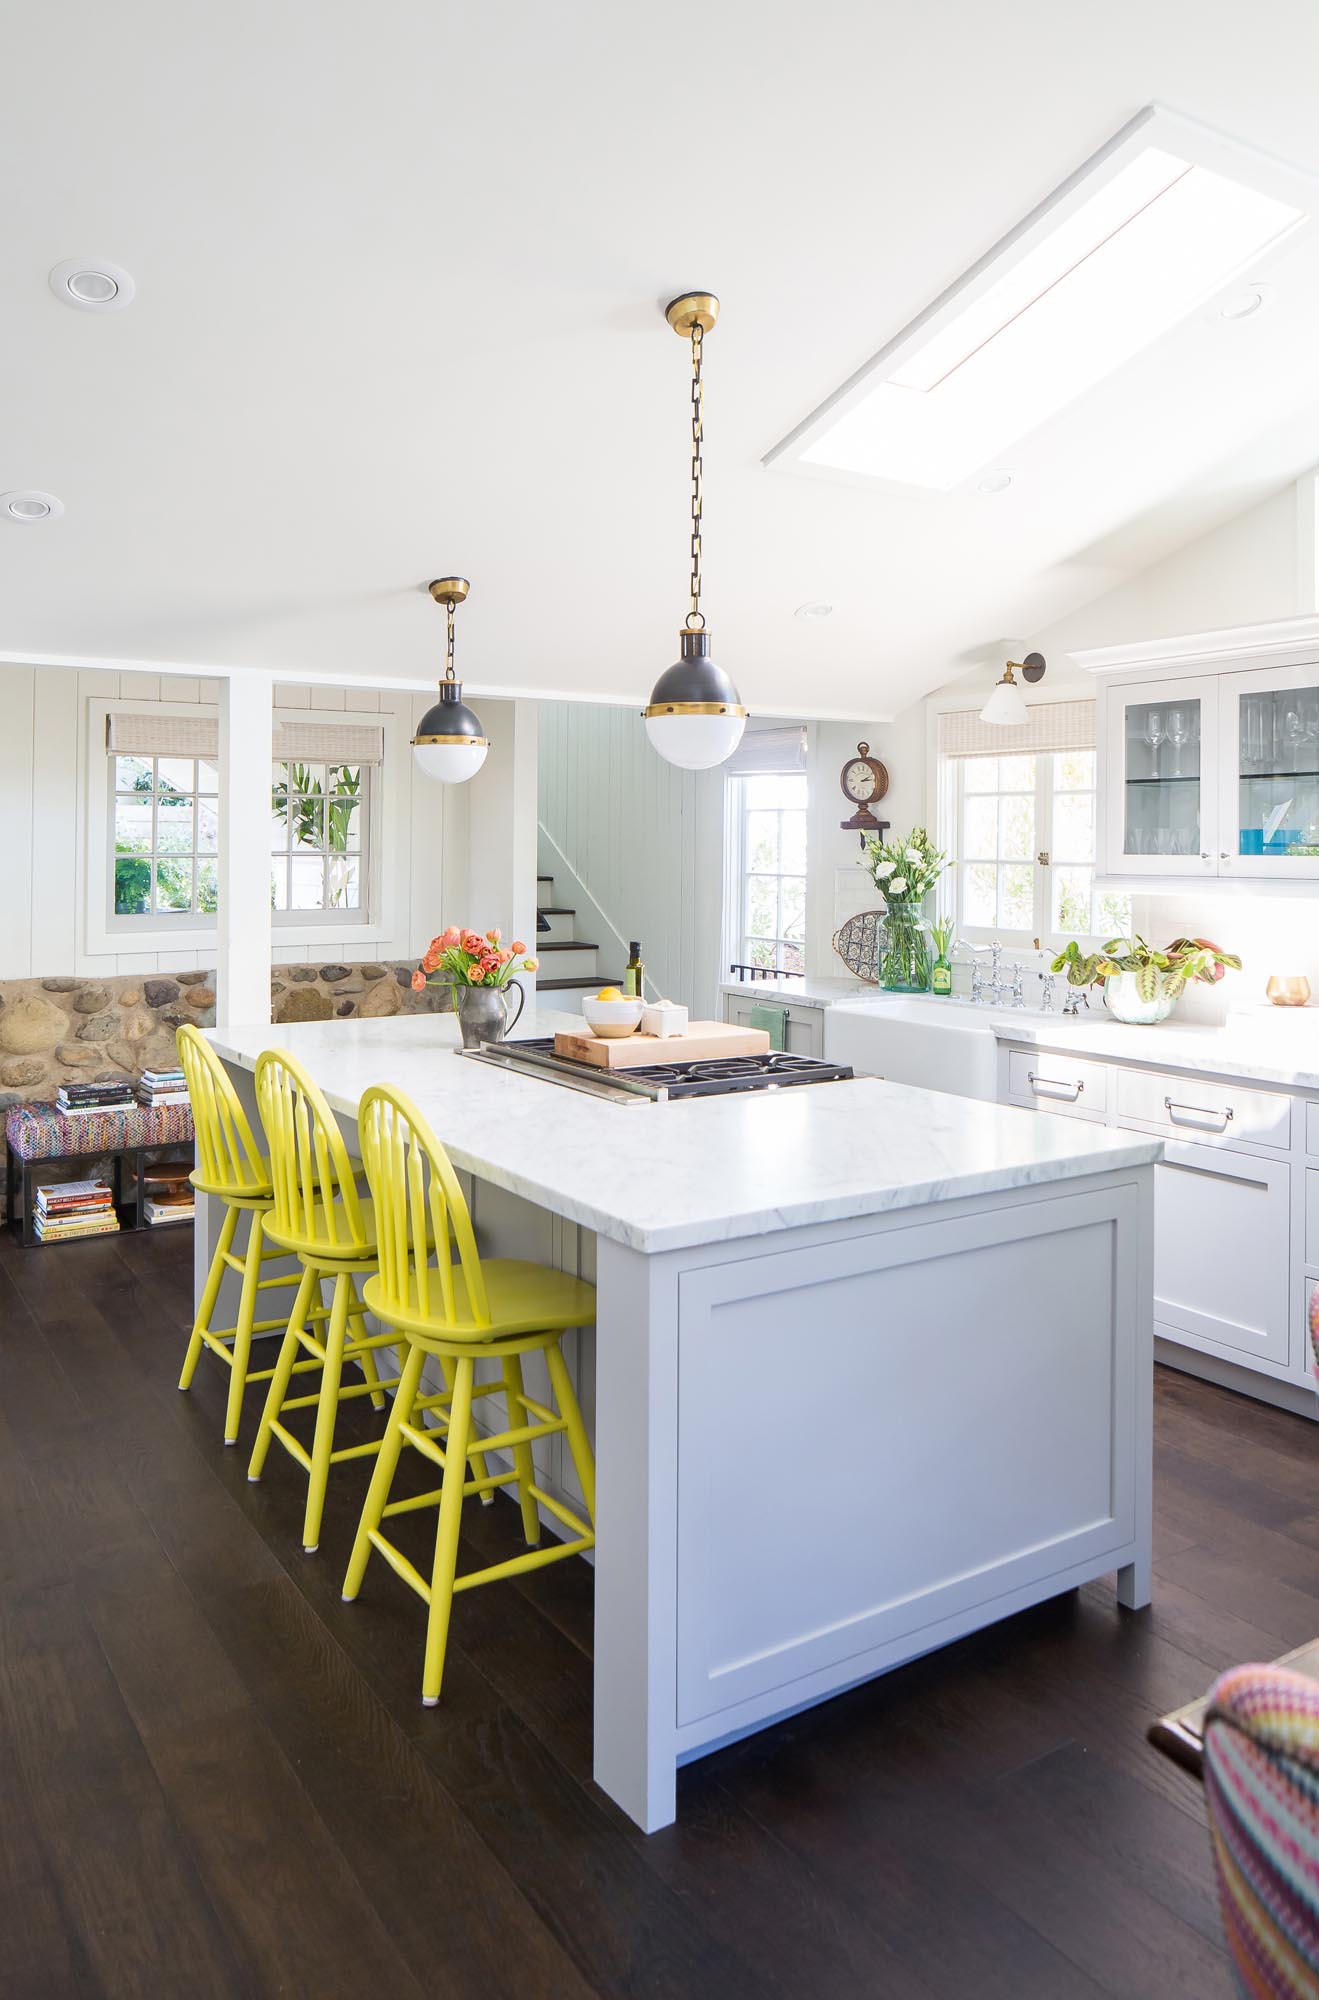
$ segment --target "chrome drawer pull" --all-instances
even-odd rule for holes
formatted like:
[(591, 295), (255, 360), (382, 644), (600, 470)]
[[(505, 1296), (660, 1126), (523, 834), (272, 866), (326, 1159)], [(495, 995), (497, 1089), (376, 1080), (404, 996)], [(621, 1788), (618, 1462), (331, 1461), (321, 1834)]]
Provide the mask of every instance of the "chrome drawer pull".
[[(1164, 1097), (1165, 1108), (1172, 1122), (1218, 1121), (1218, 1130), (1224, 1130), (1235, 1114), (1230, 1106), (1222, 1111), (1176, 1103), (1169, 1097)], [(1179, 1120), (1178, 1113), (1187, 1114)]]
[(1045, 1078), (1033, 1072), (1028, 1072), (1028, 1082), (1034, 1094), (1057, 1097), (1067, 1101), (1076, 1102), (1084, 1088), (1084, 1082), (1079, 1080), (1070, 1085), (1062, 1080)]

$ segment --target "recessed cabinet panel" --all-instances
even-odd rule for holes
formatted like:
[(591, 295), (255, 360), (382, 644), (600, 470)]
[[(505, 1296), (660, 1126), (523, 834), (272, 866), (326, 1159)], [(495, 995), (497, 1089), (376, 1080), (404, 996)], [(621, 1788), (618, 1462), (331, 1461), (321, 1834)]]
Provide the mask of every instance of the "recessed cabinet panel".
[(1286, 1163), (1171, 1141), (1155, 1176), (1155, 1332), (1226, 1358), (1284, 1368), (1288, 1360), (1289, 1239), (1290, 1169)]

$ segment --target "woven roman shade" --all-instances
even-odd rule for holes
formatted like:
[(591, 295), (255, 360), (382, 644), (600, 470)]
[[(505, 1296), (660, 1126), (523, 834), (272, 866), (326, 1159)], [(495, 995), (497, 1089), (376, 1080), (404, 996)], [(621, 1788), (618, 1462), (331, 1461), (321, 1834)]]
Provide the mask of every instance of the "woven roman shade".
[(960, 758), (1017, 754), (1049, 753), (1095, 749), (1096, 742), (1096, 703), (1092, 700), (1073, 700), (1030, 705), (1026, 724), (1002, 727), (982, 721), (977, 710), (953, 711), (939, 716), (938, 749), (940, 757)]
[[(200, 713), (195, 716), (180, 716), (152, 710), (112, 712), (107, 719), (107, 750), (116, 755), (217, 758), (219, 753), (219, 718)], [(383, 730), (377, 725), (312, 720), (274, 723), (273, 754), (276, 761), (378, 766), (383, 760)]]
[(731, 776), (776, 775), (806, 772), (805, 729), (799, 724), (747, 728), (739, 745), (724, 767)]

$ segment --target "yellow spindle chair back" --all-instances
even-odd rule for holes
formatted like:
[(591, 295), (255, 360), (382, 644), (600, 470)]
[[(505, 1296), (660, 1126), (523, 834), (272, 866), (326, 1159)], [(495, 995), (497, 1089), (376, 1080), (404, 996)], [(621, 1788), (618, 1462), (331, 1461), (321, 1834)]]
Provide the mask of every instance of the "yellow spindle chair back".
[[(404, 1094), (390, 1086), (377, 1086), (366, 1091), (359, 1106), (359, 1141), (375, 1210), (379, 1267), (378, 1308), (383, 1318), (411, 1331), (479, 1341), (488, 1336), (491, 1322), (487, 1290), (466, 1199), (446, 1151), (419, 1110)], [(434, 1266), (429, 1259), (432, 1246), (437, 1253)]]
[(287, 1250), (319, 1262), (375, 1260), (356, 1187), (352, 1164), (338, 1122), (318, 1086), (291, 1054), (277, 1049), (263, 1052), (256, 1064), (256, 1099), (270, 1154), (273, 1212), (267, 1224), (267, 1236)]
[(176, 1031), (176, 1047), (188, 1090), (194, 1126), (197, 1162), (193, 1180), (199, 1190), (237, 1204), (270, 1199), (270, 1176), (255, 1141), (249, 1121), (229, 1075), (213, 1047), (193, 1024), (185, 1024)]
[[(402, 1334), (406, 1355), (344, 1581), (344, 1600), (356, 1598), (372, 1551), (377, 1552), (429, 1606), (421, 1692), (426, 1705), (439, 1700), (454, 1594), (584, 1552), (594, 1546), (595, 1463), (560, 1343), (563, 1332), (595, 1321), (595, 1290), (570, 1273), (521, 1260), (479, 1257), (466, 1199), (445, 1149), (417, 1107), (399, 1090), (381, 1085), (366, 1091), (358, 1108), (358, 1133), (377, 1229), (378, 1274), (363, 1287), (367, 1309)], [(527, 1550), (459, 1577), (456, 1572), (463, 1500), (510, 1486), (517, 1489)], [(435, 1553), (429, 1581), (385, 1529), (392, 1516), (437, 1507)], [(582, 1499), (571, 1503), (542, 1485), (533, 1448), (560, 1434), (565, 1440)], [(442, 1486), (391, 1501), (392, 1481), (405, 1448), (442, 1470)], [(543, 1357), (548, 1387), (529, 1395), (521, 1366), (527, 1356)], [(446, 1387), (422, 1394), (423, 1370), (438, 1357)], [(569, 1532), (541, 1547), (541, 1509)], [(497, 1403), (492, 1432), (478, 1418), (491, 1395), (502, 1398), (502, 1423)], [(491, 1473), (485, 1460), (487, 1452), (508, 1453), (513, 1469)], [(476, 1377), (477, 1362), (500, 1373)]]

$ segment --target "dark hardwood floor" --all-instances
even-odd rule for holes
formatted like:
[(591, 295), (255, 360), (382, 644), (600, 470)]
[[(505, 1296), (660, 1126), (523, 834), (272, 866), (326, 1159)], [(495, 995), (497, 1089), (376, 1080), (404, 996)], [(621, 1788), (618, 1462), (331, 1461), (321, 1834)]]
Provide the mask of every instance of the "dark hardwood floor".
[[(679, 1825), (647, 1840), (592, 1788), (590, 1773), (591, 1572), (572, 1563), (459, 1599), (441, 1708), (418, 1705), (422, 1607), (378, 1565), (354, 1608), (338, 1594), (366, 1472), (336, 1472), (319, 1557), (301, 1553), (301, 1479), (277, 1451), (260, 1487), (244, 1479), (254, 1397), (239, 1451), (220, 1447), (221, 1372), (205, 1360), (191, 1397), (174, 1389), (191, 1304), (191, 1239), (186, 1230), (41, 1250), (0, 1247), (0, 1993), (8, 2000), (95, 1996), (337, 1996), (685, 2000), (1088, 2000), (1088, 1996), (1228, 1996), (1200, 1789), (1145, 1746), (1145, 1725), (1239, 1659), (1272, 1656), (1319, 1633), (1319, 1434), (1306, 1423), (1167, 1372), (1158, 1377), (1156, 1604), (1148, 1614), (1119, 1613), (1107, 1581), (1018, 1617), (681, 1773)], [(517, 1511), (506, 1501), (470, 1513), (470, 1557), (517, 1544)]]

